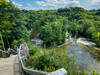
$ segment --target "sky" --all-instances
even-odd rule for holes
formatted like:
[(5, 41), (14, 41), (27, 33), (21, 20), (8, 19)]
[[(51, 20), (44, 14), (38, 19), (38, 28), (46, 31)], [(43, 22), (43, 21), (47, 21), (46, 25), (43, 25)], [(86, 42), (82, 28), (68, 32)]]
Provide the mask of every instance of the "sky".
[(82, 7), (86, 9), (100, 9), (100, 0), (12, 0), (15, 6), (21, 9), (32, 10), (38, 10), (45, 9), (43, 10), (53, 9), (64, 8), (73, 7), (77, 7), (75, 6), (80, 7)]

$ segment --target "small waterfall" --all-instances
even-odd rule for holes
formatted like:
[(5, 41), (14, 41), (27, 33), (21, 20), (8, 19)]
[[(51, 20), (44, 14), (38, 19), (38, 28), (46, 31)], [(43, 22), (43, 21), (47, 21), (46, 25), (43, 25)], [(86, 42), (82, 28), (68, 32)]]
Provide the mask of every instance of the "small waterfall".
[(78, 45), (77, 42), (76, 37), (78, 36), (72, 37), (71, 36), (68, 32), (68, 43), (73, 46), (77, 46)]
[(69, 36), (69, 40), (71, 41), (71, 36)]
[(68, 38), (69, 42), (71, 42), (71, 38), (72, 40), (70, 33), (68, 33)]

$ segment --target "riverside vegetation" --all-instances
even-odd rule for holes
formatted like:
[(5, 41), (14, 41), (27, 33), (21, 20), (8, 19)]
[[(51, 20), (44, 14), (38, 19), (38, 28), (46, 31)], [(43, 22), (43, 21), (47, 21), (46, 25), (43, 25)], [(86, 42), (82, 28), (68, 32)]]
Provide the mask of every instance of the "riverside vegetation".
[(25, 66), (30, 69), (31, 68), (36, 69), (34, 70), (39, 70), (48, 72), (52, 72), (56, 70), (61, 68), (65, 68), (68, 72), (68, 75), (91, 75), (89, 74), (94, 75), (100, 75), (100, 74), (94, 71), (90, 72), (86, 71), (87, 70), (81, 71), (77, 71), (80, 70), (76, 68), (78, 67), (76, 63), (75, 65), (75, 61), (74, 57), (69, 57), (69, 56), (65, 50), (61, 50), (59, 51), (53, 48), (54, 49), (49, 49), (49, 50), (42, 48), (44, 49), (37, 47), (39, 46), (33, 45), (35, 46), (29, 45), (30, 51), (29, 55), (30, 53), (30, 55), (26, 61)]
[[(55, 10), (37, 10), (39, 11), (31, 10), (21, 10), (15, 7), (11, 1), (7, 2), (6, 0), (0, 0), (0, 36), (2, 36), (4, 43), (5, 49), (7, 49), (9, 47), (13, 47), (14, 45), (18, 45), (23, 42), (27, 42), (31, 40), (30, 39), (35, 37), (37, 34), (41, 34), (39, 36), (44, 42), (47, 46), (56, 45), (54, 46), (64, 43), (66, 38), (66, 34), (67, 32), (71, 34), (70, 35), (79, 37), (81, 36), (89, 38), (96, 43), (99, 48), (100, 46), (100, 9), (96, 10), (97, 9), (91, 10), (87, 10), (80, 7), (64, 8), (62, 10), (62, 8)], [(0, 49), (3, 49), (2, 42), (1, 38), (0, 41)]]
[(30, 48), (30, 56), (29, 56), (27, 61), (26, 62), (26, 66), (29, 68), (33, 68), (38, 70), (47, 71), (45, 72), (50, 72), (54, 71), (63, 67), (66, 69), (67, 69), (71, 68), (71, 70), (74, 63), (74, 59), (73, 61), (64, 50), (62, 51), (57, 51), (54, 49), (49, 50), (38, 48), (37, 46), (33, 46), (31, 47)]
[[(90, 39), (96, 43), (99, 48), (100, 46), (100, 9), (95, 10), (87, 10), (83, 8), (79, 7), (63, 8), (62, 10), (62, 8), (55, 10), (37, 10), (39, 11), (31, 10), (20, 10), (19, 8), (15, 7), (11, 0), (8, 1), (4, 0), (0, 0), (0, 49), (5, 50), (10, 47), (13, 48), (15, 44), (16, 45), (18, 46), (22, 43), (25, 42), (30, 43), (30, 39), (34, 38), (37, 34), (39, 34), (39, 38), (41, 38), (46, 46), (46, 47), (51, 46), (55, 46), (63, 44), (65, 42), (67, 35), (67, 33), (70, 33), (71, 36), (75, 36), (79, 37), (81, 36), (86, 37)], [(28, 59), (26, 63), (26, 66), (29, 68), (34, 68), (40, 70), (49, 71), (53, 71), (62, 67), (65, 67), (65, 69), (69, 70), (69, 74), (69, 75), (73, 75), (70, 72), (73, 72), (74, 75), (87, 75), (87, 73), (81, 72), (74, 73), (72, 70), (74, 65), (72, 64), (74, 60), (72, 57), (71, 59), (67, 53), (68, 52), (63, 52), (62, 49), (60, 53), (54, 50), (46, 51), (48, 50), (43, 50), (40, 48), (36, 48), (28, 46), (30, 47), (30, 51), (31, 53), (29, 58), (28, 56)], [(93, 71), (93, 75), (99, 75), (94, 72)], [(60, 63), (61, 59), (63, 64)], [(55, 60), (57, 64), (55, 64), (54, 60)], [(36, 59), (37, 61), (33, 60)], [(32, 64), (35, 63), (34, 65)], [(34, 50), (35, 49), (37, 50)], [(42, 62), (39, 62), (40, 61)], [(47, 64), (48, 63), (50, 64)]]

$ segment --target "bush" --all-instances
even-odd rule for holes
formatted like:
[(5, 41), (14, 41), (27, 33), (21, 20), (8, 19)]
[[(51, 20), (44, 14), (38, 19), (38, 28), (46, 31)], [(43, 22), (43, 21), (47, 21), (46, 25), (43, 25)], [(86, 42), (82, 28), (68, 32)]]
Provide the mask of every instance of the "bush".
[(2, 57), (5, 58), (6, 58), (6, 56), (5, 52), (3, 52)]
[(29, 52), (30, 56), (39, 55), (43, 53), (44, 52), (40, 49), (42, 48), (37, 47), (37, 45), (30, 45), (30, 42), (28, 45), (30, 51)]
[(53, 50), (48, 50), (50, 51), (44, 50), (44, 52), (41, 48), (39, 52), (39, 47), (38, 49), (35, 45), (31, 51), (30, 49), (30, 55), (27, 61), (26, 62), (26, 66), (29, 68), (33, 68), (39, 70), (46, 71), (47, 72), (51, 72), (56, 70), (62, 68), (68, 69), (73, 67), (74, 65), (74, 61), (69, 57), (68, 56), (66, 52), (64, 51), (60, 51), (56, 52), (53, 48)]
[(71, 70), (69, 70), (68, 73), (68, 75), (100, 75), (100, 74), (94, 71), (91, 72), (91, 73), (87, 71), (75, 72), (74, 72)]
[[(85, 71), (81, 71), (79, 72), (75, 67), (77, 66), (74, 64), (75, 60), (74, 59), (68, 56), (67, 52), (66, 52), (63, 50), (56, 51), (55, 49), (51, 49), (47, 50), (39, 48), (36, 46), (29, 45), (30, 49), (30, 55), (27, 60), (25, 64), (27, 68), (32, 68), (36, 70), (40, 70), (48, 72), (51, 72), (61, 68), (65, 68), (68, 72), (68, 75), (90, 75), (90, 72), (86, 71), (85, 69)], [(93, 72), (92, 70), (91, 75), (100, 75), (100, 74), (94, 71)]]

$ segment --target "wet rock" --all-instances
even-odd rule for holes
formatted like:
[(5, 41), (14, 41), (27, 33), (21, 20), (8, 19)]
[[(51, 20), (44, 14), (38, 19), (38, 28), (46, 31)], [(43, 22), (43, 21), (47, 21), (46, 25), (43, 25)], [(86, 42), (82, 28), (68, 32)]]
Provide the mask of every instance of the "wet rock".
[(40, 48), (43, 44), (43, 40), (42, 40), (38, 38), (35, 38), (31, 40), (31, 44), (40, 46)]
[(96, 44), (88, 39), (86, 38), (79, 38), (77, 41), (77, 43), (81, 43), (90, 47), (96, 47)]

